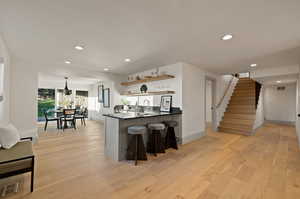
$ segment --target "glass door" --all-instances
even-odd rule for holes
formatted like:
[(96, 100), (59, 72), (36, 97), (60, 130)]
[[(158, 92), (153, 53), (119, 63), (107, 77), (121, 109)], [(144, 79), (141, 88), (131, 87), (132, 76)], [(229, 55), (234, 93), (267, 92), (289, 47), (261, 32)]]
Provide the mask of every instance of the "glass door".
[[(47, 89), (39, 88), (38, 91), (38, 121), (45, 121), (45, 117), (44, 114), (45, 112), (49, 112), (48, 116), (54, 116), (55, 104), (55, 89)], [(50, 111), (53, 110), (53, 112)]]

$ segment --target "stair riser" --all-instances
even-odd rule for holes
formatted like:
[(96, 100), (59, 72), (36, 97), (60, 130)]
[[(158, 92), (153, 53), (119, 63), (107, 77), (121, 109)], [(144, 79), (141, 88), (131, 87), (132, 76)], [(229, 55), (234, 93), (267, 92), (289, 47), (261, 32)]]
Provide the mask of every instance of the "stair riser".
[(219, 131), (220, 132), (233, 134), (237, 134), (242, 135), (249, 136), (253, 133), (252, 132), (248, 132), (236, 130), (224, 128), (222, 128), (220, 126)]
[(234, 124), (222, 123), (221, 122), (220, 127), (225, 128), (237, 129), (238, 130), (249, 132), (252, 130), (252, 126), (248, 125)]
[(244, 125), (251, 126), (252, 128), (254, 121), (255, 120), (249, 120), (235, 119), (231, 119), (228, 118), (224, 119), (221, 123), (221, 124), (225, 124), (240, 125)]
[(235, 87), (235, 89), (246, 88), (255, 89), (255, 84), (247, 83), (243, 83), (241, 84), (237, 84)]
[(246, 96), (232, 96), (230, 102), (233, 101), (251, 101), (255, 102), (255, 97), (251, 97), (250, 95), (250, 97), (248, 96), (244, 97)]
[(255, 85), (255, 82), (253, 81), (238, 81), (237, 85), (247, 85), (247, 84), (251, 85)]
[(233, 104), (231, 102), (227, 108), (231, 108), (235, 109), (233, 108), (241, 109), (239, 108), (244, 109), (255, 109), (255, 105), (251, 105), (247, 104), (243, 105), (239, 104)]
[(249, 78), (243, 78), (238, 81), (225, 113), (223, 119), (220, 124), (219, 131), (227, 133), (232, 133), (244, 135), (251, 135), (253, 126), (255, 119), (256, 108), (255, 105), (256, 101), (255, 100), (255, 82)]
[(235, 107), (229, 106), (225, 109), (228, 110), (237, 111), (241, 110), (242, 111), (251, 111), (249, 112), (254, 111), (256, 110), (255, 107)]
[(255, 93), (254, 92), (252, 93), (246, 93), (236, 92), (238, 93), (234, 92), (232, 96), (235, 97), (255, 97)]
[(254, 92), (255, 94), (255, 89), (251, 88), (247, 88), (243, 87), (244, 88), (239, 87), (241, 88), (236, 88), (235, 87), (234, 92)]
[(255, 106), (255, 102), (250, 100), (237, 100), (235, 101), (230, 101), (230, 103), (228, 104), (233, 105), (251, 105)]
[(251, 110), (246, 110), (238, 109), (240, 110), (234, 109), (229, 109), (231, 110), (226, 110), (226, 113), (235, 114), (255, 114), (255, 111)]
[(252, 90), (248, 89), (238, 89), (234, 90), (234, 93), (254, 93), (255, 95), (255, 90), (250, 89)]
[(247, 119), (251, 120), (254, 120), (255, 116), (256, 115), (250, 114), (235, 114), (225, 113), (224, 116), (224, 118), (233, 119), (240, 119), (244, 120), (242, 119), (249, 120)]

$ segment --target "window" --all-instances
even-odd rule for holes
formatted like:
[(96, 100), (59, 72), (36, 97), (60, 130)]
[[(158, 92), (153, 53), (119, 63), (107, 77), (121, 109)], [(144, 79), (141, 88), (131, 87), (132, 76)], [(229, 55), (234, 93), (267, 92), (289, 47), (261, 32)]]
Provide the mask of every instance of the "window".
[(138, 100), (138, 105), (141, 106), (153, 106), (153, 96), (140, 96)]
[(62, 108), (73, 108), (74, 104), (73, 90), (69, 91), (71, 92), (71, 95), (66, 95), (64, 94), (64, 90), (62, 89), (57, 89), (57, 99), (56, 97), (57, 106), (59, 109)]
[(51, 112), (51, 110), (61, 109), (68, 108), (74, 108), (83, 110), (84, 108), (88, 108), (88, 91), (76, 90), (71, 90), (71, 95), (65, 95), (63, 89), (49, 89), (39, 88), (38, 91), (38, 121), (45, 121), (44, 114), (45, 111), (49, 111), (48, 115), (51, 117), (51, 116), (55, 116), (55, 111)]
[(126, 97), (126, 101), (128, 101), (128, 105), (136, 105), (137, 101), (138, 103), (138, 105), (141, 106), (153, 106), (153, 96), (140, 96), (136, 97)]
[(75, 103), (75, 107), (76, 109), (80, 109), (82, 110), (86, 108), (88, 108), (88, 91), (84, 91), (76, 90)]
[[(45, 89), (42, 88), (38, 89), (38, 121), (45, 121), (44, 114), (46, 111), (54, 110), (55, 108), (55, 89)], [(54, 112), (49, 112), (49, 116), (54, 116)]]

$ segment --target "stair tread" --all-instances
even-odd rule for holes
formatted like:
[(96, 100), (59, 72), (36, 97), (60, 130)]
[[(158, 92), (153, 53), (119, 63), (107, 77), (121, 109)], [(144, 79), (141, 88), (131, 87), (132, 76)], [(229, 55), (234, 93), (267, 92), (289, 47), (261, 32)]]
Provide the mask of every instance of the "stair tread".
[(255, 106), (255, 102), (249, 101), (251, 102), (247, 101), (233, 101), (229, 103), (231, 104), (229, 105), (251, 105)]
[(228, 113), (224, 113), (231, 116), (253, 116), (254, 118), (255, 114), (240, 114)]
[(232, 107), (235, 108), (233, 107), (238, 108), (255, 108), (255, 105), (251, 104), (231, 104), (231, 102), (228, 106), (228, 107)]
[(248, 119), (250, 120), (239, 119), (235, 118), (237, 119), (226, 119), (221, 122), (221, 124), (224, 124), (225, 126), (230, 125), (234, 125), (232, 126), (237, 125), (248, 126), (252, 128), (253, 126), (254, 120)]
[(244, 119), (240, 118), (242, 119), (234, 118), (226, 118), (222, 121), (227, 122), (242, 122), (240, 121), (245, 122), (252, 122), (255, 120), (253, 119)]
[(231, 100), (244, 100), (248, 99), (255, 100), (255, 96), (243, 96), (239, 95), (241, 96), (232, 95)]
[(246, 129), (251, 129), (253, 128), (253, 124), (245, 124), (237, 123), (233, 123), (222, 121), (220, 124), (220, 126), (231, 128)]
[(237, 134), (244, 135), (248, 136), (252, 134), (252, 131), (247, 131), (235, 129), (228, 128), (224, 128), (220, 127), (218, 131), (224, 133)]
[(246, 88), (245, 89), (239, 88), (237, 90), (236, 88), (234, 92), (241, 92), (244, 93), (242, 92), (248, 93), (250, 93), (254, 92), (255, 94), (255, 90), (254, 89), (252, 90), (253, 89), (250, 90)]
[(228, 126), (220, 125), (219, 129), (220, 128), (223, 128), (236, 130), (241, 131), (251, 132), (252, 130), (252, 128), (243, 128), (235, 126)]
[(251, 96), (254, 96), (255, 94), (255, 92), (233, 92), (233, 95), (236, 96), (238, 95), (243, 96), (249, 96), (247, 95)]
[(253, 129), (253, 125), (255, 121), (256, 109), (256, 99), (255, 101), (256, 94), (255, 90), (256, 82), (250, 78), (240, 78), (235, 88), (228, 105), (224, 114), (222, 121), (220, 122), (219, 131), (227, 133), (232, 133), (246, 135), (251, 135)]
[(233, 110), (229, 110), (226, 112), (231, 113), (241, 114), (248, 113), (255, 114), (255, 112), (253, 111), (239, 111)]

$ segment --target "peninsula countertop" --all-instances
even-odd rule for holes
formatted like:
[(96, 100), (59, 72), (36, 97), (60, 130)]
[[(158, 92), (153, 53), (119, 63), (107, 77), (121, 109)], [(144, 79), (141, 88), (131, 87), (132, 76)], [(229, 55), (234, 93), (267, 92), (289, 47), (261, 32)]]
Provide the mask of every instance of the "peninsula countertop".
[(147, 112), (143, 113), (139, 112), (135, 113), (136, 112), (125, 112), (119, 113), (107, 114), (103, 114), (103, 116), (119, 119), (123, 120), (132, 119), (145, 118), (161, 116), (175, 115), (182, 114), (182, 111), (177, 110), (179, 111), (165, 112)]

